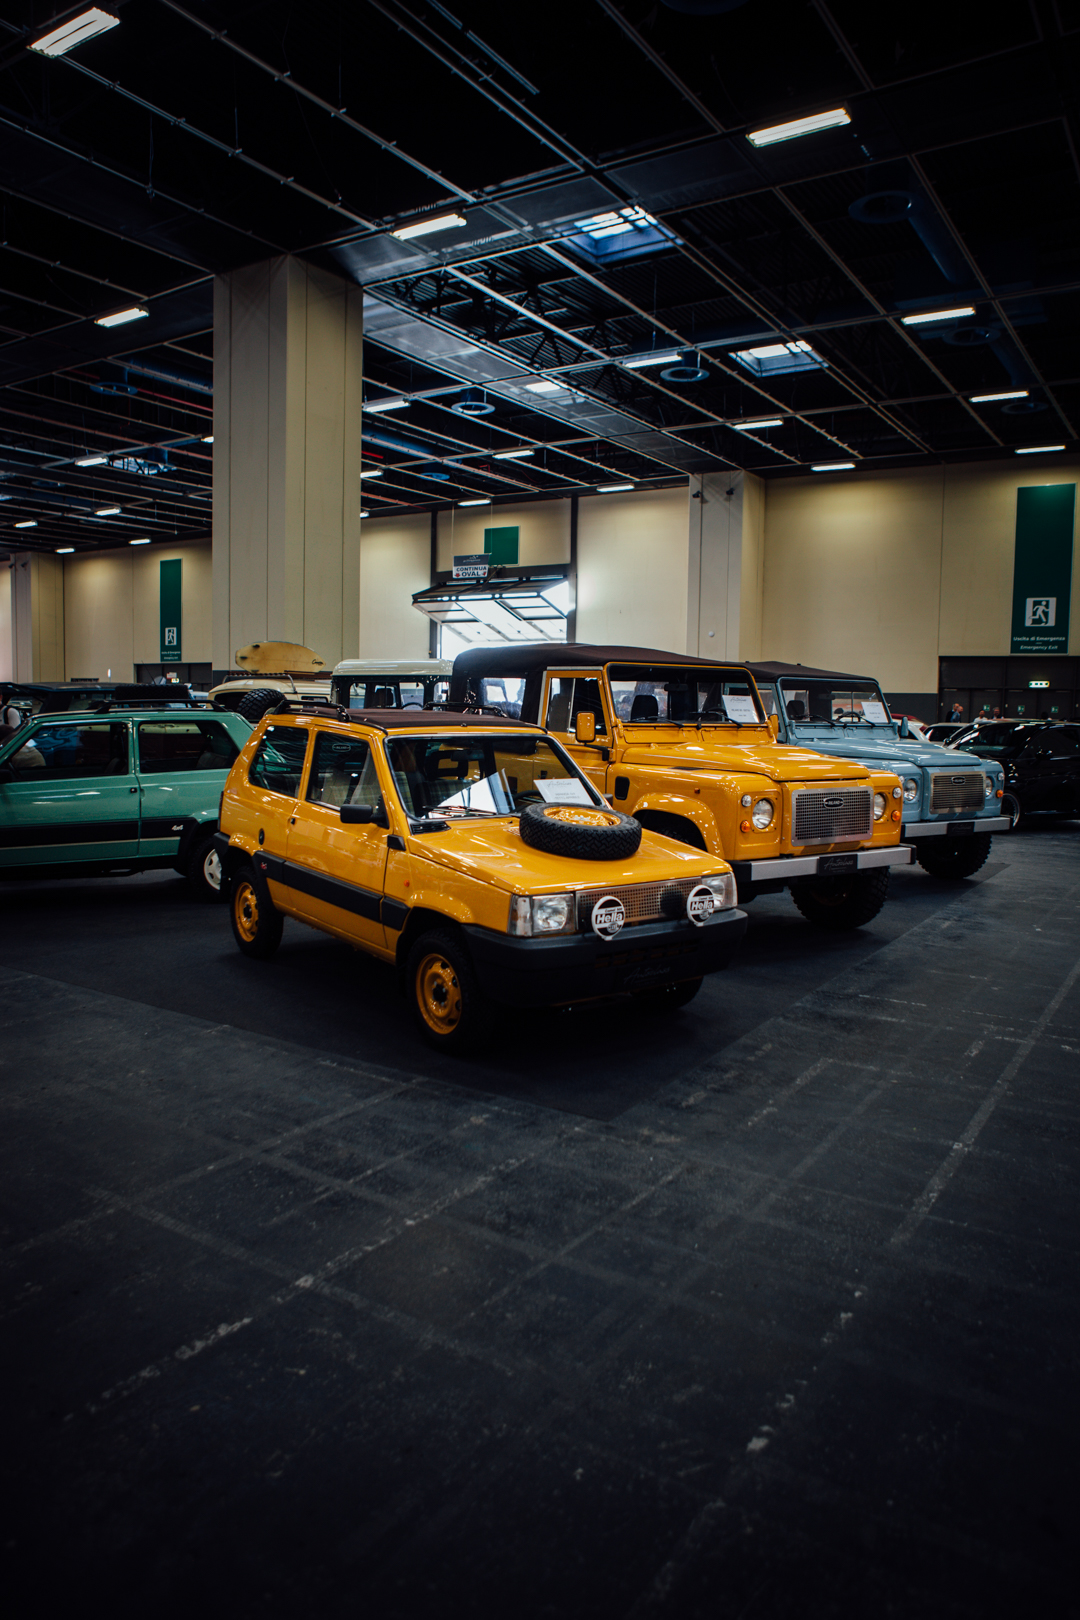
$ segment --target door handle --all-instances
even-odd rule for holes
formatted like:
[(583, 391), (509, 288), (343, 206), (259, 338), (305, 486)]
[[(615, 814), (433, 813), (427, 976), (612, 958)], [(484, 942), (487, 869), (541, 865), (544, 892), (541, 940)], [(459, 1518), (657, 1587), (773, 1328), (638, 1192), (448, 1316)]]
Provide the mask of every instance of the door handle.
[(135, 793), (139, 791), (138, 786), (132, 786), (128, 789), (130, 793)]

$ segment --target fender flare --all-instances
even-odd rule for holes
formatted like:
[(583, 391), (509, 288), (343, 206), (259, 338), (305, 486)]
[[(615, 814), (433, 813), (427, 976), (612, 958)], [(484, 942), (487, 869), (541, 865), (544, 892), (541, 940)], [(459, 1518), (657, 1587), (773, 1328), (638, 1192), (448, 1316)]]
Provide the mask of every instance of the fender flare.
[[(652, 811), (659, 814), (672, 815), (692, 823), (697, 829), (703, 839), (706, 850), (723, 858), (723, 846), (716, 819), (712, 811), (699, 800), (690, 800), (674, 794), (653, 792), (645, 794), (635, 802), (631, 813), (637, 818)], [(643, 822), (644, 829), (649, 830), (647, 822)]]

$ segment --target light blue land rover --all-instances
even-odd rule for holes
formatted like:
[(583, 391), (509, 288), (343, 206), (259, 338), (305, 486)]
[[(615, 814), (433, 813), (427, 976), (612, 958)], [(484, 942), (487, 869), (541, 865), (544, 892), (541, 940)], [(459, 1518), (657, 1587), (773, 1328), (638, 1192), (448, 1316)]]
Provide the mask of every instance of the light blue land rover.
[(0, 727), (0, 880), (21, 877), (83, 877), (170, 867), (183, 874), (197, 898), (212, 900), (221, 897), (221, 861), (213, 841), (222, 791), (233, 761), (251, 734), (251, 725), (239, 716), (177, 701), (184, 688), (145, 688), (129, 687), (95, 701), (93, 709), (36, 715), (15, 729)]
[(1002, 814), (1003, 770), (998, 763), (916, 739), (909, 731), (906, 719), (893, 721), (876, 680), (776, 661), (749, 664), (768, 711), (779, 716), (779, 740), (896, 773), (903, 783), (901, 840), (915, 845), (917, 862), (932, 876), (957, 879), (973, 875), (987, 860), (994, 832), (1008, 830), (1012, 819)]

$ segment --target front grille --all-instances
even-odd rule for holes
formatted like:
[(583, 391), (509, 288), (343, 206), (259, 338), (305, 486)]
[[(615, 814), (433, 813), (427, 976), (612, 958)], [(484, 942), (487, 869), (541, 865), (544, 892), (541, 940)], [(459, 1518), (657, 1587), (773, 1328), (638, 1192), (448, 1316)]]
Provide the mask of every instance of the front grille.
[(796, 845), (804, 845), (864, 839), (870, 835), (872, 828), (872, 792), (868, 787), (801, 790), (793, 792), (793, 827), (792, 842)]
[(668, 891), (675, 891), (681, 899), (679, 914), (685, 915), (685, 900), (701, 880), (695, 878), (668, 882), (599, 888), (580, 893), (578, 897), (578, 927), (584, 931), (590, 930), (592, 910), (598, 899), (611, 894), (622, 903), (626, 916), (625, 927), (667, 919), (667, 914), (661, 907), (661, 897)]
[(983, 808), (985, 797), (983, 776), (981, 772), (970, 770), (963, 774), (935, 774), (932, 779), (931, 811), (975, 810)]

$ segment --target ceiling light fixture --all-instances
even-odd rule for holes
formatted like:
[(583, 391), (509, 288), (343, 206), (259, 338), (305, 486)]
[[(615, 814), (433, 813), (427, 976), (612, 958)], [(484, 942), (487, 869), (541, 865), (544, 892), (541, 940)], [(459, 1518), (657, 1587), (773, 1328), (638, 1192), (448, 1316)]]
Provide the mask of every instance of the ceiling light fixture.
[(626, 369), (641, 369), (657, 365), (671, 363), (679, 358), (681, 351), (671, 349), (667, 350), (653, 351), (645, 354), (627, 356), (621, 359), (619, 363)]
[(132, 540), (128, 543), (133, 546), (139, 546), (149, 544), (151, 543), (149, 536)]
[(747, 138), (756, 149), (828, 128), (851, 124), (850, 115), (841, 107), (747, 133)]
[(380, 478), (384, 475), (384, 469), (380, 469), (362, 470), (360, 474), (360, 480)]
[(783, 425), (783, 418), (775, 417), (776, 418), (758, 419), (732, 422), (727, 424), (739, 431), (748, 432), (777, 427)]
[(1064, 451), (1066, 447), (1064, 444), (1047, 445), (1024, 447), (1017, 448), (1015, 454), (1029, 454)]
[(483, 389), (470, 389), (463, 395), (461, 399), (450, 406), (451, 411), (462, 416), (479, 417), (494, 414), (495, 406), (488, 401)]
[(973, 316), (975, 312), (974, 306), (962, 306), (947, 309), (913, 314), (901, 318), (901, 324), (907, 326), (955, 319)]
[(523, 448), (519, 449), (504, 451), (495, 453), (493, 459), (522, 459), (534, 455), (536, 451), (532, 448)]
[(119, 19), (93, 7), (66, 22), (29, 45), (31, 50), (53, 57), (61, 56), (85, 41), (118, 25)]
[(403, 241), (446, 230), (464, 228), (467, 222), (464, 216), (454, 213), (420, 220), (394, 230), (390, 233), (394, 238)]
[(214, 442), (214, 435), (212, 434), (207, 436), (203, 436), (201, 442), (212, 445)]
[(106, 328), (114, 327), (148, 317), (149, 311), (140, 307), (133, 307), (95, 319), (94, 323)]
[(843, 470), (853, 470), (855, 466), (854, 462), (848, 461), (846, 462), (840, 462), (824, 464), (817, 464), (812, 466), (811, 470), (816, 473), (827, 472), (833, 472)]
[(409, 399), (399, 397), (386, 399), (364, 402), (362, 409), (370, 413), (380, 413), (402, 409), (411, 403)]
[(476, 507), (491, 504), (491, 497), (483, 497), (464, 500), (457, 503), (458, 507)]
[(26, 529), (37, 526), (37, 520), (24, 520), (14, 524), (14, 529)]
[(359, 518), (362, 519), (369, 517), (369, 512), (365, 510), (360, 510), (358, 514)]
[(984, 394), (970, 397), (970, 403), (986, 403), (1027, 398), (1029, 397), (1029, 390), (1021, 390)]
[(94, 516), (99, 517), (118, 515), (122, 512), (122, 508), (119, 506), (111, 506), (95, 509)]
[(635, 487), (633, 483), (617, 483), (600, 486), (597, 486), (597, 493), (614, 493), (619, 492), (632, 491)]
[(564, 386), (555, 382), (547, 381), (541, 381), (525, 385), (527, 391), (545, 395), (564, 391)]
[(56, 548), (56, 554), (67, 554), (75, 552), (75, 548), (72, 546), (70, 547), (66, 547)]
[(76, 467), (87, 467), (106, 464), (109, 458), (104, 455), (93, 455), (75, 460)]

